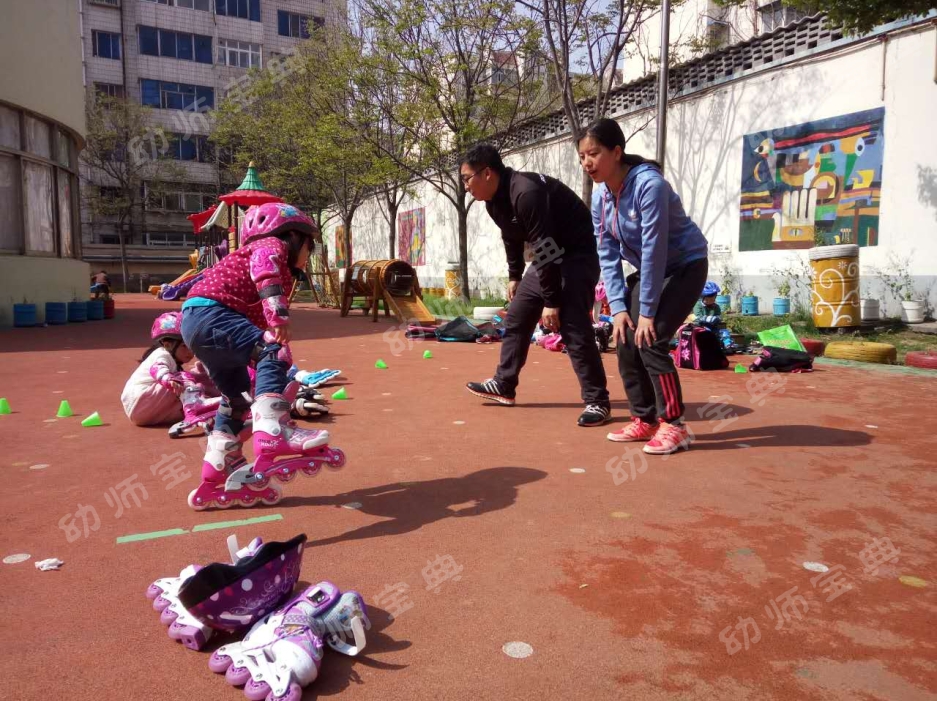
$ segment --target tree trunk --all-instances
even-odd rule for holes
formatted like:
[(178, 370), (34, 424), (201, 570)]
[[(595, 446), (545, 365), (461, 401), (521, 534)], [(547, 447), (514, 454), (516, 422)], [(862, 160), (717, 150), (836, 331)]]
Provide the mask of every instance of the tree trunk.
[(582, 169), (581, 194), (582, 199), (587, 206), (591, 208), (591, 204), (593, 189), (593, 181), (586, 171)]
[(347, 256), (347, 267), (351, 267), (354, 259), (354, 252), (352, 249), (352, 226), (354, 214), (354, 209), (347, 214), (347, 216), (342, 217), (344, 229), (344, 239), (345, 249)]
[(390, 259), (394, 259), (397, 257), (396, 246), (397, 224), (397, 214), (399, 207), (398, 203), (388, 200), (389, 238), (389, 255)]
[(125, 231), (123, 222), (121, 222), (118, 227), (118, 231), (120, 252), (120, 256), (122, 275), (122, 286), (124, 294), (128, 292), (129, 272), (126, 254)]
[(468, 266), (467, 233), (467, 210), (465, 206), (465, 194), (462, 190), (460, 205), (458, 209), (459, 253), (460, 274), (462, 278), (462, 298), (465, 302), (471, 299), (471, 290), (469, 285)]

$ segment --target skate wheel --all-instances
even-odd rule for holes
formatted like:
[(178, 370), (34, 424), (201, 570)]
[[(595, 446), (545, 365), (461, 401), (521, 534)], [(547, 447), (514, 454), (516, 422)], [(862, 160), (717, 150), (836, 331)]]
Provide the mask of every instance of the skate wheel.
[(286, 694), (280, 697), (276, 696), (271, 692), (266, 698), (266, 701), (300, 701), (302, 697), (303, 693), (302, 687), (296, 682), (292, 681)]
[(250, 671), (245, 667), (239, 667), (233, 664), (225, 671), (225, 678), (227, 682), (233, 686), (244, 686), (250, 679)]
[(215, 673), (225, 673), (232, 663), (232, 659), (226, 654), (220, 654), (216, 649), (209, 658), (208, 665), (211, 671)]
[(274, 474), (277, 480), (284, 483), (289, 483), (295, 478), (297, 473), (295, 471), (288, 468), (279, 468)]
[(248, 507), (255, 506), (258, 500), (256, 496), (248, 494), (243, 494), (238, 497), (238, 500), (241, 506)]
[(162, 595), (163, 589), (155, 583), (148, 586), (145, 596), (146, 594), (147, 599), (153, 600)]
[(315, 477), (320, 471), (321, 467), (318, 462), (314, 461), (302, 468), (302, 471), (305, 476), (311, 477)]
[(262, 477), (256, 482), (246, 485), (250, 488), (256, 491), (262, 491), (266, 489), (270, 481), (269, 477), (266, 475), (262, 475)]
[(232, 497), (227, 494), (218, 495), (214, 501), (215, 506), (220, 509), (226, 509), (231, 507), (234, 503)]
[(266, 682), (262, 681), (258, 682), (252, 679), (245, 684), (244, 689), (245, 696), (251, 701), (262, 701), (272, 695), (271, 687)]
[(165, 608), (161, 613), (160, 620), (163, 625), (170, 626), (175, 622), (178, 617), (178, 613), (177, 613), (170, 608)]
[(187, 500), (188, 504), (193, 510), (202, 511), (208, 508), (208, 504), (204, 500), (197, 496), (198, 489), (191, 491)]
[(153, 607), (156, 611), (161, 613), (171, 605), (171, 601), (161, 595), (153, 601)]
[(346, 459), (344, 452), (340, 449), (337, 448), (332, 450), (329, 461), (327, 464), (330, 469), (339, 469), (345, 465)]
[(277, 490), (273, 488), (271, 496), (265, 496), (261, 497), (261, 502), (265, 505), (271, 506), (277, 504), (282, 499), (282, 494)]

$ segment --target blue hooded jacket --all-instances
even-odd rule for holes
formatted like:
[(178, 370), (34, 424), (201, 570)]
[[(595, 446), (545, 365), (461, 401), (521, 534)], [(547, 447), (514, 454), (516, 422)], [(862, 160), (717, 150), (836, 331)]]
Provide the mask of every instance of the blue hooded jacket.
[(617, 196), (613, 195), (604, 183), (594, 188), (591, 211), (604, 282), (612, 315), (627, 310), (625, 275), (621, 265), (622, 258), (636, 268), (640, 277), (640, 314), (649, 318), (656, 315), (664, 279), (686, 264), (707, 257), (708, 245), (698, 226), (686, 215), (680, 199), (655, 165), (646, 163), (631, 168)]

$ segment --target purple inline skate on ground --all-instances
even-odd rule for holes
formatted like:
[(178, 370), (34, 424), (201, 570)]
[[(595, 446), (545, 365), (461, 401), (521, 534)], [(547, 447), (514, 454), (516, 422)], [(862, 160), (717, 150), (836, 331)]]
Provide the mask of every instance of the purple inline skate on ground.
[(292, 592), (299, 575), (306, 536), (302, 534), (286, 542), (264, 543), (257, 537), (245, 548), (238, 550), (236, 536), (230, 536), (227, 541), (233, 564), (214, 563), (204, 567), (190, 565), (176, 577), (157, 580), (147, 589), (146, 596), (153, 601), (153, 608), (161, 612), (161, 622), (169, 627), (168, 635), (191, 649), (199, 650), (208, 642), (214, 630), (233, 632), (246, 628), (281, 604)]
[[(300, 701), (303, 688), (317, 678), (324, 650), (323, 638), (335, 649), (351, 655), (358, 654), (365, 646), (364, 630), (370, 626), (366, 617), (364, 603), (355, 591), (342, 595), (331, 582), (321, 582), (290, 600), (286, 605), (255, 623), (242, 641), (222, 646), (212, 654), (208, 665), (213, 672), (225, 674), (226, 681), (234, 686), (244, 686), (245, 695), (252, 701)], [(349, 636), (355, 640), (354, 647), (346, 642)]]

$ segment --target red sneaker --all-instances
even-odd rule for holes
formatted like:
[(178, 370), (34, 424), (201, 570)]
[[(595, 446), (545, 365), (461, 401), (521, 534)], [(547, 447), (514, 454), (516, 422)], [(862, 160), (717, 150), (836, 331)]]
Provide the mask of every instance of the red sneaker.
[(645, 441), (653, 438), (658, 430), (658, 423), (648, 423), (637, 417), (632, 417), (631, 424), (622, 429), (607, 434), (607, 439), (614, 442), (626, 442)]
[(673, 424), (662, 422), (655, 435), (643, 448), (645, 453), (659, 455), (667, 455), (682, 449), (688, 450), (693, 440), (693, 435), (684, 424)]

